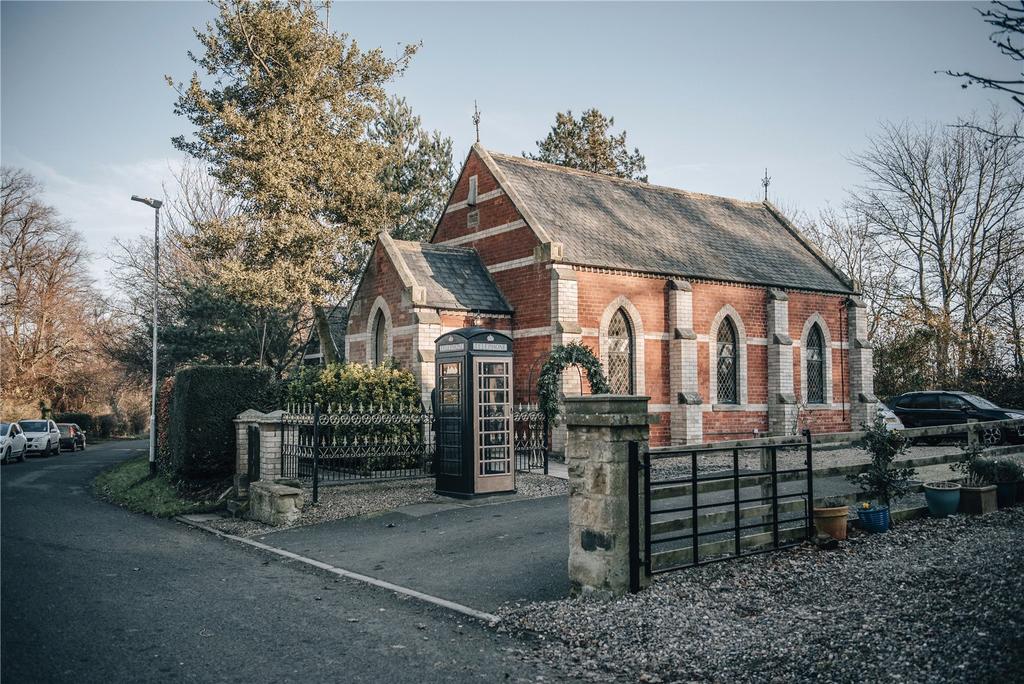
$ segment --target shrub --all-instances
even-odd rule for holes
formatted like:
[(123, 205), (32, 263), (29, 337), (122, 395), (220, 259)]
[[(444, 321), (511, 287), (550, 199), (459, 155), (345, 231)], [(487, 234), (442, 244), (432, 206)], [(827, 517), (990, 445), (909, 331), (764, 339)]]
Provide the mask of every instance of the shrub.
[(56, 414), (54, 418), (55, 422), (60, 423), (71, 423), (76, 424), (84, 430), (88, 435), (94, 431), (95, 427), (95, 422), (93, 416), (87, 413), (73, 412)]
[(979, 443), (971, 444), (960, 444), (961, 454), (957, 462), (951, 464), (951, 469), (961, 474), (965, 485), (975, 487), (983, 486), (995, 483), (995, 462), (991, 459), (983, 457), (984, 447)]
[(275, 408), (276, 391), (272, 372), (268, 369), (227, 366), (203, 366), (179, 370), (175, 375), (170, 406), (168, 441), (171, 469), (176, 476), (185, 479), (210, 479), (229, 476), (234, 470), (236, 442), (233, 420), (238, 414), (247, 409), (269, 410)]
[(112, 436), (117, 426), (117, 419), (115, 415), (111, 414), (105, 414), (100, 416), (96, 420), (96, 429), (99, 434), (99, 437), (108, 438)]
[(288, 384), (286, 392), (287, 404), (306, 404), (319, 403), (326, 410), (330, 404), (335, 404), (346, 410), (352, 407), (368, 410), (372, 404), (375, 409), (392, 407), (408, 410), (409, 406), (421, 407), (420, 386), (411, 372), (397, 367), (392, 361), (374, 367), (353, 363), (330, 364), (322, 367), (305, 367)]
[(1024, 474), (1024, 470), (1018, 462), (1010, 459), (999, 459), (994, 462), (993, 473), (994, 479), (996, 483), (1012, 483), (1020, 481)]
[(864, 494), (871, 498), (879, 500), (883, 506), (889, 507), (892, 501), (907, 495), (910, 490), (910, 481), (916, 474), (915, 468), (896, 468), (892, 466), (896, 459), (905, 454), (909, 446), (907, 438), (897, 431), (890, 431), (880, 415), (876, 415), (873, 424), (865, 426), (868, 430), (864, 439), (865, 447), (871, 457), (871, 461), (866, 470), (856, 474), (847, 476), (848, 480), (857, 485)]

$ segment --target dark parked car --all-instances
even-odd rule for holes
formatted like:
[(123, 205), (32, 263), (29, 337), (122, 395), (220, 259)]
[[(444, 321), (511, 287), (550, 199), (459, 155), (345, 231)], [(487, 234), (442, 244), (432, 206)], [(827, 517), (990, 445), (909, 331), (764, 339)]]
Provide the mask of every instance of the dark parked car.
[[(893, 400), (891, 406), (906, 428), (917, 428), (959, 424), (976, 421), (980, 422), (1013, 419), (1024, 419), (1024, 411), (1001, 408), (989, 401), (969, 393), (950, 391), (907, 392)], [(980, 437), (986, 445), (996, 445), (1008, 441), (1024, 441), (1024, 426), (1005, 428), (996, 426), (986, 428)], [(922, 439), (927, 443), (937, 444), (942, 437), (930, 437)]]
[(86, 446), (86, 432), (77, 424), (70, 424), (75, 430), (75, 438), (77, 446), (82, 450), (85, 450)]
[(60, 435), (59, 442), (59, 446), (61, 450), (78, 451), (79, 439), (78, 435), (79, 431), (74, 424), (57, 424)]

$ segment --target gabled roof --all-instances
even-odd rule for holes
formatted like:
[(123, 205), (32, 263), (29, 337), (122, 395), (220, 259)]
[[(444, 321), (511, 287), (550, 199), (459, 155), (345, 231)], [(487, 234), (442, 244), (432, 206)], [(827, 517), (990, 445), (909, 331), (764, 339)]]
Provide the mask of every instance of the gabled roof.
[(853, 293), (852, 283), (843, 275), (771, 205), (695, 193), (596, 174), (478, 149), (482, 159), (497, 171), (496, 176), (534, 231), (562, 244), (564, 262), (632, 271), (842, 293)]
[(422, 301), (417, 303), (443, 309), (489, 313), (511, 313), (512, 309), (502, 295), (474, 249), (418, 242), (395, 240), (383, 234), (381, 239), (392, 258), (401, 262), (394, 264), (406, 280), (412, 280), (406, 286), (422, 288)]

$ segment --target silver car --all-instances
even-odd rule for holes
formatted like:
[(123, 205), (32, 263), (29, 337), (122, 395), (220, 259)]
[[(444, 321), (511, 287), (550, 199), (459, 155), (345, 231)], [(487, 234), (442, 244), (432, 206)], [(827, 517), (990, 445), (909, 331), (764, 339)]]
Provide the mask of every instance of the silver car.
[(23, 430), (27, 441), (27, 454), (41, 454), (47, 456), (58, 455), (59, 449), (60, 432), (54, 420), (40, 419), (18, 421)]

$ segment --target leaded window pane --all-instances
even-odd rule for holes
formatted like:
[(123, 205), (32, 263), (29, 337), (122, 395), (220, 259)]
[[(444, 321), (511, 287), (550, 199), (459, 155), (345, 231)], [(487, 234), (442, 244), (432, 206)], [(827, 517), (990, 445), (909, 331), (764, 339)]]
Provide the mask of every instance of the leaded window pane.
[(717, 403), (739, 403), (738, 393), (737, 362), (737, 348), (736, 333), (731, 321), (727, 318), (722, 323), (718, 331), (717, 344)]
[(387, 353), (387, 338), (386, 321), (382, 311), (378, 311), (375, 321), (374, 330), (374, 355), (373, 359), (374, 365), (379, 365), (386, 359)]
[(824, 377), (824, 349), (823, 336), (818, 325), (814, 324), (809, 332), (805, 350), (807, 385), (807, 401), (811, 404), (825, 404)]
[(634, 393), (633, 384), (633, 370), (634, 354), (632, 334), (629, 324), (624, 312), (620, 308), (613, 316), (609, 324), (608, 333), (608, 376), (611, 392), (618, 394), (630, 394)]

